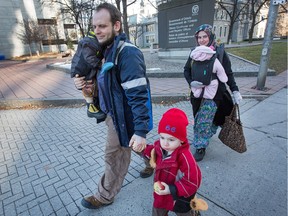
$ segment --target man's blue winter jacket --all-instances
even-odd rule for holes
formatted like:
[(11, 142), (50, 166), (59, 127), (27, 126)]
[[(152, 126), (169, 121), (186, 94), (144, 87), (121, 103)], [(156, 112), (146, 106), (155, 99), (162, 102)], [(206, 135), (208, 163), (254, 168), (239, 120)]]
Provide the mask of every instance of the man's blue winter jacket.
[(141, 51), (127, 40), (125, 34), (121, 34), (116, 36), (113, 44), (111, 48), (107, 48), (107, 52), (104, 54), (105, 62), (114, 62), (114, 67), (104, 74), (104, 78), (102, 80), (105, 82), (103, 91), (104, 97), (108, 98), (109, 102), (106, 102), (105, 105), (109, 114), (112, 118), (122, 147), (128, 147), (130, 139), (134, 133), (145, 138), (147, 133), (153, 128), (152, 113), (152, 107), (149, 81), (146, 75), (146, 68), (143, 55)]

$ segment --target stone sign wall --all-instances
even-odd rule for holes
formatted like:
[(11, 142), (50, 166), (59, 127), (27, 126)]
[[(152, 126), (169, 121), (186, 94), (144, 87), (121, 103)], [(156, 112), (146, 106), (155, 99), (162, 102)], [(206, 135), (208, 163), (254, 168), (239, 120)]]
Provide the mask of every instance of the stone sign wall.
[(213, 25), (215, 0), (204, 0), (198, 1), (176, 0), (165, 4), (159, 5), (158, 21), (159, 37), (159, 49), (180, 48), (185, 48), (190, 47), (195, 45), (194, 33), (198, 26), (205, 23)]

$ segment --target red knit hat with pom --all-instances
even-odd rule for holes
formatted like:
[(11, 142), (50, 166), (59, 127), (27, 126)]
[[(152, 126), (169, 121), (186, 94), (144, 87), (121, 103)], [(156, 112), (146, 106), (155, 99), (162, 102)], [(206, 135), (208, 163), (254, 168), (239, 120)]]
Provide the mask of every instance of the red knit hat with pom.
[(177, 108), (174, 108), (170, 109), (163, 114), (162, 118), (159, 123), (158, 128), (158, 133), (165, 133), (173, 136), (177, 138), (182, 141), (185, 141), (187, 138), (187, 131), (186, 127), (188, 126), (188, 119), (186, 113), (181, 110)]

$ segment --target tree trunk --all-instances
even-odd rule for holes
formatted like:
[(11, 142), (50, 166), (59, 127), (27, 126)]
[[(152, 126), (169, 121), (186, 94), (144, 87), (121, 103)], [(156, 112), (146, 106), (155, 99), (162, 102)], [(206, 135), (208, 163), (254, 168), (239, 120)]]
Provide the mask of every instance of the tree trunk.
[(123, 14), (122, 12), (123, 18), (123, 22), (124, 32), (126, 33), (128, 41), (130, 39), (129, 34), (129, 30), (127, 18), (127, 0), (122, 0)]
[(81, 33), (82, 37), (86, 37), (84, 36), (86, 35), (82, 26), (79, 22), (75, 23), (77, 24)]
[(115, 0), (117, 7), (117, 8), (120, 12), (121, 10), (120, 4), (121, 0)]
[(249, 30), (249, 43), (252, 43), (253, 41), (253, 34), (256, 20), (255, 16), (253, 16), (250, 29)]
[(31, 45), (30, 43), (28, 47), (29, 47), (29, 51), (31, 57), (32, 56)]
[(230, 25), (228, 33), (227, 42), (228, 45), (231, 39), (232, 41), (232, 37), (233, 29), (236, 17), (237, 7), (238, 2), (237, 0), (234, 4), (232, 13), (230, 17)]
[(230, 38), (232, 41), (232, 36), (234, 23), (232, 22), (231, 21), (228, 33), (227, 42), (228, 45), (230, 41)]

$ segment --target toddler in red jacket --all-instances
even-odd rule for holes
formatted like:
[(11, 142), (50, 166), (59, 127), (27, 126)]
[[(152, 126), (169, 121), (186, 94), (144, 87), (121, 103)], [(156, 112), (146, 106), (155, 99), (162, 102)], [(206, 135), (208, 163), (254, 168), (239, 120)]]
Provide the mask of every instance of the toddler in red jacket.
[(158, 130), (160, 137), (153, 145), (147, 145), (143, 152), (143, 156), (149, 158), (153, 158), (156, 165), (154, 179), (154, 191), (153, 216), (164, 215), (168, 215), (168, 211), (172, 211), (179, 215), (183, 216), (185, 215), (189, 216), (194, 215), (191, 209), (190, 204), (191, 199), (193, 199), (201, 183), (201, 172), (190, 150), (190, 146), (187, 139), (187, 132), (188, 120), (186, 114), (181, 110), (177, 108), (172, 108), (163, 114), (162, 118), (159, 123)]

